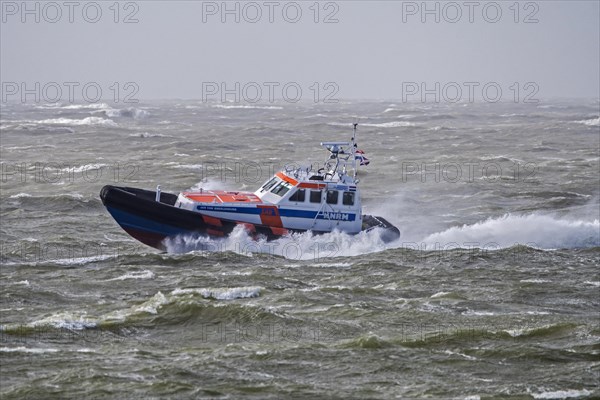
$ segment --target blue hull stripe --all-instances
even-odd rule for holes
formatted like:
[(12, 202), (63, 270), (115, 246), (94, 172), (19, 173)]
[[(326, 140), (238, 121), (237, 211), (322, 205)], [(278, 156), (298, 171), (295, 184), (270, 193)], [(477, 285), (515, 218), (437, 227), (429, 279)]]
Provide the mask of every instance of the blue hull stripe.
[[(168, 236), (174, 236), (180, 234), (184, 234), (192, 231), (180, 228), (156, 222), (150, 219), (139, 216), (111, 207), (107, 207), (107, 209), (116, 221), (125, 228), (129, 228), (152, 233)], [(307, 211), (284, 209), (280, 209), (280, 215), (284, 217), (308, 218), (315, 219), (316, 211)], [(218, 207), (220, 212), (233, 212), (249, 214), (260, 214), (261, 210), (253, 208), (234, 208)], [(356, 214), (348, 214), (348, 221), (354, 221)], [(326, 220), (325, 216), (321, 214), (317, 219)]]
[[(223, 212), (260, 215), (263, 210), (259, 208), (249, 207), (236, 207), (208, 206), (200, 205), (195, 208), (200, 211)], [(310, 211), (279, 208), (279, 214), (281, 217), (302, 218), (315, 219), (316, 215), (318, 220), (341, 220), (341, 218), (327, 218), (322, 212), (317, 216), (317, 211)], [(346, 215), (349, 217), (343, 220), (354, 221), (356, 218), (356, 214), (341, 211), (337, 212), (327, 212), (324, 214), (332, 214), (334, 215), (339, 214)]]

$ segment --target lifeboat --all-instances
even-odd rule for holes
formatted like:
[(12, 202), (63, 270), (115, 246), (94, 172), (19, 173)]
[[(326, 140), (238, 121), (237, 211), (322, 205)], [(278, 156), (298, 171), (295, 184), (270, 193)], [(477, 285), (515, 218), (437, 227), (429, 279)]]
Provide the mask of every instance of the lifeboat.
[(400, 230), (379, 216), (363, 215), (358, 176), (358, 165), (364, 158), (356, 143), (356, 124), (354, 124), (354, 132), (350, 142), (325, 142), (319, 143), (330, 153), (323, 167), (314, 172), (311, 166), (301, 167), (286, 167), (278, 172), (254, 192), (212, 190), (186, 191), (176, 194), (162, 192), (159, 186), (153, 190), (107, 185), (102, 188), (100, 196), (104, 205), (115, 220), (129, 235), (147, 245), (164, 251), (166, 239), (184, 235), (205, 235), (218, 238), (227, 236), (239, 225), (252, 235), (272, 240), (291, 233), (310, 231), (317, 235), (338, 230), (352, 235), (364, 231), (379, 230), (382, 240), (386, 242), (397, 240), (400, 236)]

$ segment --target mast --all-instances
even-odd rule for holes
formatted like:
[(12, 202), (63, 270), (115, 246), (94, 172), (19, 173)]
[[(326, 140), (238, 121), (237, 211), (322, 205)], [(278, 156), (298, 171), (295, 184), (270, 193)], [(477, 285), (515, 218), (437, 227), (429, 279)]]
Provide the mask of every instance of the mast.
[(358, 174), (358, 167), (356, 163), (356, 157), (355, 153), (357, 148), (356, 138), (356, 134), (358, 122), (354, 122), (353, 125), (353, 130), (351, 155), (352, 159), (353, 171), (353, 178), (355, 179)]
[[(328, 159), (325, 163), (325, 166), (330, 170), (325, 174), (328, 175), (335, 176), (340, 165), (343, 166), (342, 175), (350, 177), (349, 173), (347, 170), (349, 163), (353, 169), (352, 179), (358, 184), (358, 179), (356, 179), (358, 172), (358, 168), (356, 160), (356, 149), (357, 151), (356, 134), (358, 123), (353, 123), (353, 134), (350, 142), (321, 142), (320, 144), (328, 150), (330, 155)], [(333, 160), (335, 160), (335, 166), (330, 166), (333, 164)], [(353, 159), (349, 160), (351, 156)]]

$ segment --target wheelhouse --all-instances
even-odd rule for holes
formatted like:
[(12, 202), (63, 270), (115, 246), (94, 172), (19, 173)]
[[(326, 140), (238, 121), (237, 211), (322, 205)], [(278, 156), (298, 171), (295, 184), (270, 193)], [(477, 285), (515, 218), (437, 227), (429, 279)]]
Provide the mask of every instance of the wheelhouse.
[(357, 164), (355, 154), (356, 145), (353, 137), (351, 142), (324, 142), (320, 144), (329, 151), (329, 156), (320, 169), (314, 171), (312, 166), (296, 167), (286, 167), (278, 172), (253, 193), (218, 191), (185, 192), (180, 194), (175, 206), (203, 213), (210, 218), (220, 218), (244, 223), (274, 226), (279, 229), (327, 231), (337, 229), (355, 234), (361, 230), (363, 217), (357, 176)]

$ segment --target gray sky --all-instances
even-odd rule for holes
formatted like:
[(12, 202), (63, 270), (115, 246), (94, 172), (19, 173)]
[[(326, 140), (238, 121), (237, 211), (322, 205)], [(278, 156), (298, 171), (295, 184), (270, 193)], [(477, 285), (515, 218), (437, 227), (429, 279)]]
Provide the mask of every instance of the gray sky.
[[(570, 1), (428, 2), (427, 8), (438, 11), (425, 15), (421, 2), (381, 1), (289, 2), (285, 1), (229, 2), (228, 8), (239, 11), (224, 15), (222, 2), (187, 1), (183, 2), (151, 1), (120, 2), (118, 17), (112, 1), (98, 2), (76, 1), (72, 9), (62, 3), (29, 2), (30, 15), (24, 12), (21, 2), (2, 1), (1, 50), (0, 64), (3, 96), (25, 82), (28, 88), (53, 82), (63, 86), (65, 98), (69, 90), (63, 82), (78, 82), (74, 92), (77, 97), (86, 83), (97, 82), (106, 98), (115, 95), (112, 82), (118, 82), (121, 98), (134, 88), (124, 88), (125, 82), (135, 82), (139, 90), (134, 97), (142, 99), (172, 98), (220, 100), (221, 88), (210, 87), (211, 81), (235, 90), (235, 82), (240, 82), (239, 97), (256, 99), (254, 81), (262, 88), (259, 100), (269, 100), (269, 82), (276, 97), (281, 97), (283, 86), (290, 83), (302, 89), (302, 99), (324, 98), (328, 94), (340, 99), (399, 99), (408, 94), (412, 82), (419, 91), (411, 97), (418, 100), (423, 83), (440, 94), (444, 86), (450, 83), (443, 95), (464, 100), (468, 99), (469, 89), (463, 82), (472, 82), (475, 97), (480, 96), (484, 85), (491, 83), (502, 90), (502, 100), (523, 99), (528, 93), (539, 99), (558, 97), (598, 98), (600, 83), (600, 10), (598, 1)], [(97, 23), (87, 22), (96, 19), (97, 7), (103, 12)], [(463, 90), (459, 96), (452, 81)], [(138, 22), (124, 23), (128, 17)], [(234, 94), (229, 94), (226, 99), (234, 100)], [(317, 96), (315, 82), (320, 89)]]

